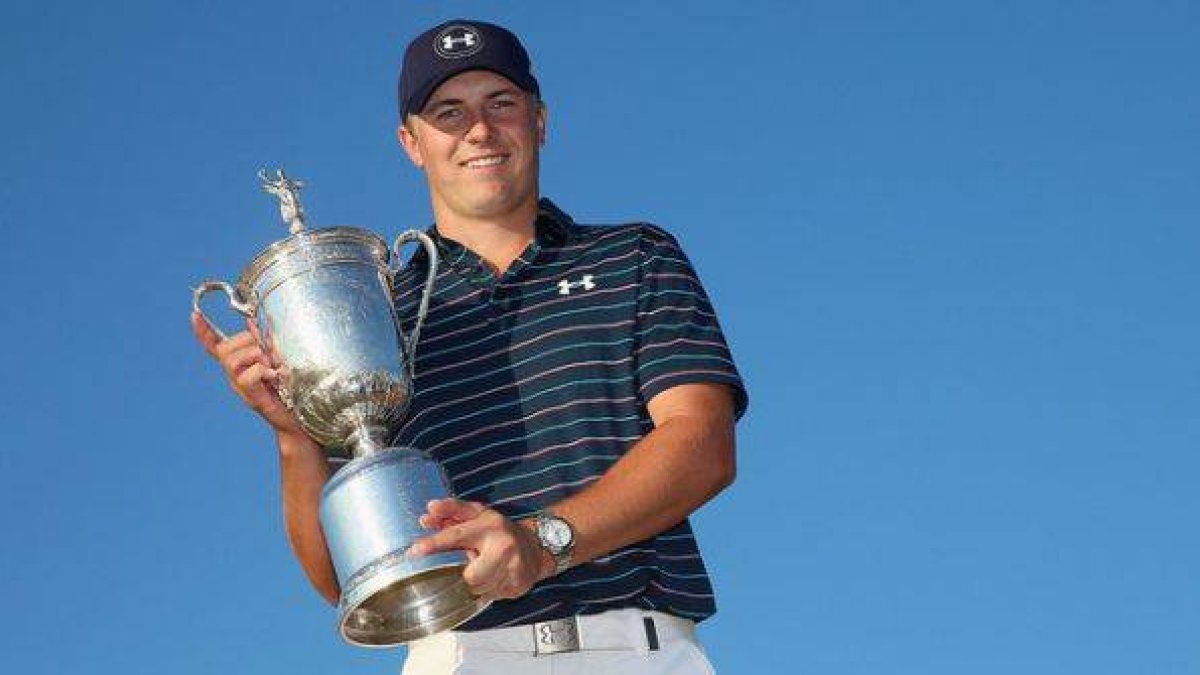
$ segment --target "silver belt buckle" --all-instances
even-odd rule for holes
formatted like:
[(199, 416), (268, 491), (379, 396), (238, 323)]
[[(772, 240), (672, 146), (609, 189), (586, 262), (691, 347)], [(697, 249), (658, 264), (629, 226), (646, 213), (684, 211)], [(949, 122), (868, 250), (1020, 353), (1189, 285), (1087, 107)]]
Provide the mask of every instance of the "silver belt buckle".
[(535, 651), (537, 656), (559, 653), (579, 651), (580, 645), (578, 628), (575, 616), (561, 619), (533, 624)]

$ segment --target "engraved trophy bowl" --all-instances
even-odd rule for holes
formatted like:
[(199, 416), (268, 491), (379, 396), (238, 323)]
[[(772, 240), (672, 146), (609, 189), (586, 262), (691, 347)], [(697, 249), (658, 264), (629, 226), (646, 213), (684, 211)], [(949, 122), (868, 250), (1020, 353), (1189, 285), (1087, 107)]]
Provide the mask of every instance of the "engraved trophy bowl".
[[(264, 351), (280, 373), (279, 394), (306, 432), (331, 455), (352, 454), (354, 458), (329, 480), (322, 493), (319, 517), (340, 586), (339, 633), (353, 645), (380, 647), (397, 645), (457, 626), (483, 610), (488, 604), (471, 594), (460, 574), (468, 559), (458, 550), (410, 559), (404, 554), (415, 539), (432, 533), (417, 523), (429, 500), (450, 497), (449, 483), (440, 466), (417, 448), (388, 447), (402, 421), (412, 394), (412, 359), (431, 294), (438, 263), (437, 248), (429, 237), (415, 230), (402, 233), (394, 242), (394, 259), (383, 239), (366, 230), (346, 227), (307, 230), (297, 193), (301, 185), (279, 172), (274, 180), (259, 172), (266, 190), (280, 198), (281, 214), (293, 233), (256, 255), (233, 286), (223, 281), (205, 281), (194, 292), (193, 307), (223, 336), (199, 307), (205, 293), (225, 292), (233, 309), (252, 320)], [(415, 241), (425, 248), (430, 264), (414, 328), (404, 336), (392, 302), (392, 278), (401, 264), (401, 247)]]

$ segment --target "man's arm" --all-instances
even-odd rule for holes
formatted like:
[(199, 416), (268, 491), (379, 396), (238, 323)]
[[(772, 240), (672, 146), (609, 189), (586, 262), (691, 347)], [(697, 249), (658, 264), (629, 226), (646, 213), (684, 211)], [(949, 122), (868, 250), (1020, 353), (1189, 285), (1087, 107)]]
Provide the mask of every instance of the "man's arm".
[(731, 394), (726, 386), (713, 384), (688, 384), (667, 389), (649, 402), (648, 409), (656, 426), (603, 476), (587, 489), (555, 505), (550, 509), (576, 527), (578, 540), (572, 557), (574, 562), (585, 562), (659, 533), (677, 524), (733, 482), (736, 474), (733, 407)]
[(282, 502), (287, 535), (294, 553), (312, 585), (328, 602), (336, 604), (339, 597), (339, 589), (319, 521), (320, 494), (330, 472), (323, 451), (302, 429), (296, 419), (279, 398), (275, 385), (278, 376), (251, 331), (244, 331), (223, 340), (197, 312), (192, 314), (192, 324), (195, 335), (204, 348), (222, 367), (232, 388), (247, 405), (264, 419), (276, 434), (281, 468)]
[[(647, 404), (655, 427), (598, 480), (578, 493), (555, 504), (548, 510), (568, 520), (577, 532), (572, 564), (582, 563), (657, 534), (677, 524), (731, 483), (736, 475), (733, 395), (728, 387), (720, 384), (683, 384), (661, 392)], [(410, 551), (410, 555), (425, 555), (441, 550), (464, 549), (475, 553), (463, 576), (474, 592), (496, 598), (515, 598), (525, 594), (536, 582), (553, 575), (554, 561), (539, 545), (530, 521), (516, 523), (478, 503), (453, 500), (432, 501), (421, 524), (441, 531), (417, 542)]]
[(321, 448), (308, 436), (277, 433), (280, 460), (282, 504), (287, 536), (294, 554), (312, 585), (325, 600), (335, 605), (339, 602), (340, 590), (319, 519), (319, 510), (322, 490), (329, 476), (328, 463)]

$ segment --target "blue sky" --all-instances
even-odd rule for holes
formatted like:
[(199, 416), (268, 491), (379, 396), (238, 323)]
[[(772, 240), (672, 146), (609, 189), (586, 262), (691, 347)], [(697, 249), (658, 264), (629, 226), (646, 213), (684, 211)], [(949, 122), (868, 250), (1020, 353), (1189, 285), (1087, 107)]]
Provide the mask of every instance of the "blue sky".
[(393, 142), (395, 77), (405, 42), (423, 28), (456, 15), (499, 20), (525, 37), (552, 114), (542, 190), (583, 222), (654, 221), (678, 234), (710, 291), (752, 395), (740, 432), (739, 482), (694, 518), (721, 608), (701, 632), (721, 673), (1193, 673), (1200, 669), (1200, 549), (1196, 538), (1199, 418), (1200, 12), (1192, 2), (616, 3), (6, 2), (0, 10), (0, 280), (10, 299), (0, 305), (8, 386), (0, 388), (0, 515), (3, 553), (0, 671), (28, 673), (396, 673), (402, 654), (345, 647), (334, 633), (334, 613), (308, 589), (283, 537), (275, 458), (266, 429), (241, 407), (187, 330), (190, 288), (204, 277), (233, 278), (259, 249), (284, 235), (272, 200), (258, 191), (255, 171), (278, 164), (310, 182), (304, 196), (311, 224), (364, 226), (387, 236), (430, 222), (424, 183)]

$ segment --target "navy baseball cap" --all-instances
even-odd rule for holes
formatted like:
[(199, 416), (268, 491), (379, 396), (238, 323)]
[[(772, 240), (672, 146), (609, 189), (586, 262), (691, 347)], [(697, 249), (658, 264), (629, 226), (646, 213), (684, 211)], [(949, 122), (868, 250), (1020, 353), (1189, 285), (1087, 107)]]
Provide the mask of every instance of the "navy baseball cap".
[(462, 19), (455, 19), (443, 23), (421, 34), (410, 43), (405, 53), (399, 84), (399, 103), (402, 123), (411, 114), (420, 112), (436, 88), (450, 78), (464, 71), (480, 69), (494, 72), (505, 77), (522, 89), (534, 95), (539, 95), (539, 85), (531, 70), (530, 57), (516, 35), (504, 28), (487, 22)]

